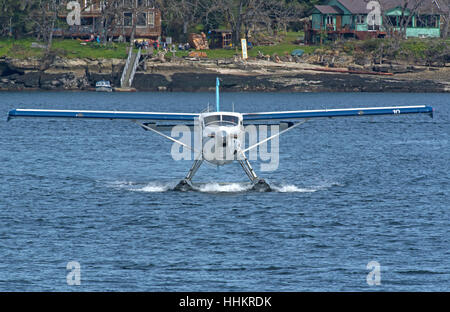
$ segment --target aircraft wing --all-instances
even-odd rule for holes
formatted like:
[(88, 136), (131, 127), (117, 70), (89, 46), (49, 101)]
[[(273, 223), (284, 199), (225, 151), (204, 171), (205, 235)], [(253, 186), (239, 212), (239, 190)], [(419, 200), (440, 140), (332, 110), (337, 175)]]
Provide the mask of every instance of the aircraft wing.
[(299, 111), (260, 112), (258, 113), (243, 113), (243, 120), (247, 123), (255, 121), (265, 121), (302, 119), (317, 118), (324, 118), (362, 116), (385, 115), (414, 114), (425, 113), (433, 117), (433, 107), (423, 105), (421, 106), (407, 106), (385, 107), (354, 108), (340, 109), (305, 110)]
[(170, 121), (189, 121), (193, 122), (195, 118), (199, 117), (199, 114), (183, 113), (171, 113), (149, 112), (112, 111), (108, 111), (70, 110), (55, 110), (33, 109), (15, 109), (8, 112), (8, 119), (20, 117), (32, 117), (55, 118), (72, 118), (95, 119), (107, 119), (111, 120), (115, 119), (132, 120)]

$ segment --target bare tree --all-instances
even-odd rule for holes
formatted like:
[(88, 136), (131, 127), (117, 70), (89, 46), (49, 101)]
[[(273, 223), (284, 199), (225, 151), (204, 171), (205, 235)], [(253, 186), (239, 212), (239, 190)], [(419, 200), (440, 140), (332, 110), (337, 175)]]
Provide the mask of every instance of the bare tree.
[(187, 34), (189, 26), (193, 24), (197, 20), (200, 13), (204, 8), (204, 1), (200, 0), (167, 0), (166, 3), (166, 12), (172, 15), (174, 19), (179, 19), (182, 23), (183, 30), (183, 34)]
[(41, 38), (47, 45), (46, 50), (47, 54), (51, 49), (52, 45), (55, 26), (56, 26), (58, 13), (61, 7), (58, 0), (35, 0), (33, 4), (30, 12), (27, 17), (27, 21), (33, 25), (34, 32), (39, 41)]
[[(390, 36), (399, 39), (406, 39), (407, 34), (407, 30), (412, 24), (414, 16), (417, 16), (421, 9), (427, 1), (421, 0), (400, 0), (396, 1), (384, 0), (380, 0), (379, 3), (380, 3), (383, 20), (383, 26)], [(394, 8), (392, 4), (397, 2), (397, 7), (400, 11), (400, 16), (398, 16), (398, 19), (394, 25), (391, 18), (386, 14), (390, 9)]]
[(124, 4), (123, 0), (104, 0), (100, 2), (100, 14), (99, 31), (101, 35), (103, 45), (106, 44), (110, 33), (114, 31), (121, 23), (122, 19), (123, 5)]
[(248, 37), (248, 33), (251, 28), (263, 27), (271, 34), (273, 31), (282, 30), (286, 31), (289, 23), (299, 18), (304, 11), (302, 5), (292, 1), (278, 0), (213, 0), (215, 7), (223, 16), (225, 22), (230, 25), (233, 35), (233, 41), (236, 46), (238, 44), (243, 33)]
[(270, 21), (270, 25), (279, 31), (280, 30), (286, 32), (289, 23), (297, 21), (301, 17), (304, 12), (304, 7), (295, 2), (291, 2), (276, 0), (265, 0), (264, 3), (264, 9), (260, 12), (262, 16), (267, 16)]
[(50, 26), (47, 45), (46, 51), (49, 52), (52, 46), (53, 41), (53, 37), (55, 26), (57, 20), (57, 16), (59, 7), (59, 2), (56, 0), (50, 0), (48, 4), (49, 11), (50, 17)]
[(413, 16), (417, 14), (421, 6), (423, 5), (424, 1), (422, 0), (403, 0), (403, 4), (401, 8), (401, 14), (399, 22), (399, 26), (400, 32), (403, 38), (405, 39), (407, 35), (407, 28), (412, 24), (412, 20)]
[(444, 12), (443, 19), (442, 32), (442, 36), (443, 38), (447, 38), (449, 36), (450, 20), (450, 0), (441, 0), (437, 1), (437, 5), (438, 5), (440, 10)]
[(215, 0), (215, 6), (220, 12), (223, 16), (225, 21), (230, 25), (233, 35), (233, 41), (235, 45), (238, 45), (241, 37), (243, 25), (248, 30), (250, 25), (258, 16), (261, 16), (260, 12), (264, 6), (264, 0)]

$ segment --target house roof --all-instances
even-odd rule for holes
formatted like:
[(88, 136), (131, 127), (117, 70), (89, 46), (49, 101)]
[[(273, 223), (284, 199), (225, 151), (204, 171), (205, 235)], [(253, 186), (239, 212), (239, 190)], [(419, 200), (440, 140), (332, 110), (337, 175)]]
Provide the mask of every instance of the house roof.
[(424, 13), (444, 13), (449, 12), (449, 5), (444, 2), (446, 1), (438, 0), (433, 0), (429, 1), (422, 1), (424, 2), (419, 9), (419, 12)]
[[(448, 12), (449, 8), (442, 0), (409, 0), (407, 7), (409, 9), (415, 8), (418, 3), (420, 2), (419, 12), (424, 13), (441, 13)], [(369, 13), (373, 9), (367, 9), (368, 2), (361, 0), (337, 0), (348, 10), (354, 14), (365, 14)], [(397, 7), (403, 7), (406, 0), (378, 0), (381, 5), (382, 11), (390, 10)]]
[(316, 5), (314, 6), (320, 13), (325, 14), (342, 14), (343, 12), (341, 9), (335, 6), (325, 5)]
[(450, 2), (449, 4), (448, 0), (446, 4), (445, 0), (436, 0), (434, 1), (437, 7), (443, 12), (449, 13), (450, 9)]
[(366, 14), (370, 12), (372, 10), (369, 10), (365, 7), (367, 7), (367, 3), (365, 1), (359, 0), (338, 0), (344, 7), (352, 13), (355, 14)]

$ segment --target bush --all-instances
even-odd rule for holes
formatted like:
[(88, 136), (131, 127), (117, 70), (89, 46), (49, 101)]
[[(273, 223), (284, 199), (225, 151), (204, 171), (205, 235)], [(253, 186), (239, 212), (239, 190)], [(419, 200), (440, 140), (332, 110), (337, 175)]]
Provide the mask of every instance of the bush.
[(409, 57), (414, 59), (418, 59), (422, 60), (424, 59), (426, 54), (426, 50), (428, 49), (428, 40), (412, 39), (408, 39), (410, 40), (403, 41), (400, 45), (400, 52)]
[(370, 39), (362, 41), (360, 46), (363, 50), (372, 52), (377, 50), (380, 48), (381, 40), (383, 39)]

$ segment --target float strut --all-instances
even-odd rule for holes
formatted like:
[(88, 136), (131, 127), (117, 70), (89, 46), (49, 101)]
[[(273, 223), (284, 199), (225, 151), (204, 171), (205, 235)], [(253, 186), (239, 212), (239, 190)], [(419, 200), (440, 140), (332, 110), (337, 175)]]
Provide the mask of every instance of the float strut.
[(254, 171), (250, 163), (246, 157), (244, 153), (241, 153), (243, 159), (238, 159), (238, 161), (249, 178), (253, 185), (253, 190), (255, 190), (261, 192), (267, 192), (271, 191), (271, 189), (267, 182), (263, 179), (258, 177)]
[(203, 162), (203, 159), (196, 159), (193, 164), (185, 178), (179, 182), (175, 188), (176, 191), (189, 191), (193, 189), (192, 184), (192, 179), (200, 167)]

